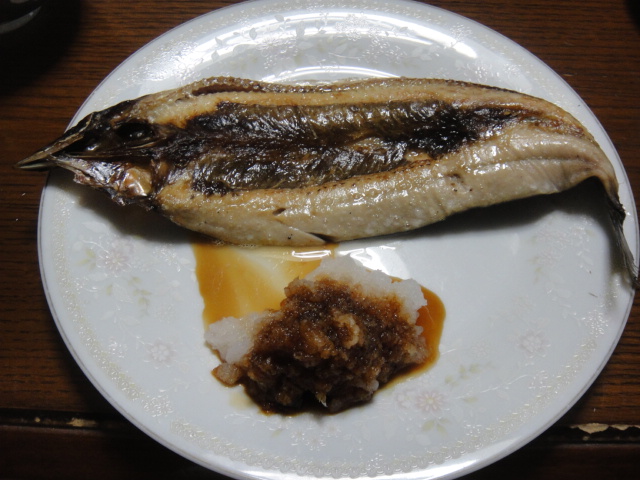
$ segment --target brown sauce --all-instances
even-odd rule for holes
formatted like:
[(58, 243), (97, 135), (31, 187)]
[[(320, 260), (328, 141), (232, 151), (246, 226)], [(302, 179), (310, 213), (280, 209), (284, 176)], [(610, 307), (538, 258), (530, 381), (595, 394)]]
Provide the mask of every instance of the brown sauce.
[[(278, 309), (281, 301), (285, 298), (284, 287), (297, 277), (303, 277), (316, 268), (324, 257), (333, 255), (335, 246), (298, 248), (282, 247), (245, 247), (217, 244), (212, 242), (198, 241), (193, 243), (193, 249), (196, 260), (196, 274), (201, 295), (204, 301), (203, 319), (205, 328), (212, 323), (228, 316), (240, 317), (250, 313), (270, 309)], [(412, 371), (421, 371), (433, 365), (438, 357), (440, 339), (446, 313), (444, 305), (440, 298), (432, 291), (422, 287), (422, 291), (428, 305), (420, 309), (417, 324), (423, 327), (423, 335), (427, 343), (429, 355), (424, 363)]]
[(422, 334), (426, 341), (428, 356), (424, 363), (413, 370), (421, 371), (429, 367), (435, 363), (439, 356), (439, 345), (446, 315), (446, 310), (444, 304), (437, 294), (421, 286), (423, 297), (427, 300), (427, 305), (423, 307), (419, 310), (419, 315), (416, 323), (423, 328)]
[(291, 281), (298, 277), (303, 277), (319, 266), (322, 258), (333, 254), (333, 247), (322, 248), (312, 247), (294, 249), (286, 247), (246, 247), (209, 243), (200, 241), (192, 243), (196, 261), (196, 274), (201, 295), (204, 301), (203, 319), (206, 327), (210, 324), (227, 316), (241, 317), (253, 312), (257, 312), (269, 309), (278, 309), (281, 301), (285, 298), (284, 289)]

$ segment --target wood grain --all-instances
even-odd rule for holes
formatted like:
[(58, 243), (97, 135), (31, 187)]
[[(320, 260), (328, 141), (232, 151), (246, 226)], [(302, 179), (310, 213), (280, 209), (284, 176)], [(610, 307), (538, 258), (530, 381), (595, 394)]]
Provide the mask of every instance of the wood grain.
[[(88, 95), (109, 72), (140, 47), (171, 28), (211, 10), (236, 2), (219, 0), (155, 2), (61, 0), (48, 7), (41, 24), (18, 35), (0, 38), (0, 295), (0, 478), (147, 478), (219, 478), (169, 451), (131, 426), (97, 392), (72, 359), (56, 329), (43, 292), (37, 258), (37, 223), (40, 195), (46, 176), (14, 170), (13, 164), (60, 134)], [(634, 193), (640, 186), (640, 8), (637, 1), (555, 0), (430, 1), (430, 3), (478, 21), (516, 41), (549, 65), (582, 96), (606, 129), (623, 162)], [(640, 447), (638, 429), (640, 422), (640, 306), (636, 298), (624, 333), (608, 364), (585, 395), (559, 422), (537, 440), (507, 458), (468, 477), (477, 479), (495, 477), (586, 479), (597, 478), (635, 478)], [(605, 431), (588, 435), (574, 425), (602, 424)]]

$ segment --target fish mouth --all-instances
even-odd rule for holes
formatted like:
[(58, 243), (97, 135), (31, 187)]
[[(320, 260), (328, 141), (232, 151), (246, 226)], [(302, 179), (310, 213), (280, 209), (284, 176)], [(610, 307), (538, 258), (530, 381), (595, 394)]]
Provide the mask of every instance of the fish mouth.
[(25, 170), (47, 170), (59, 165), (58, 155), (63, 152), (71, 146), (83, 140), (91, 124), (95, 114), (91, 113), (77, 124), (77, 125), (71, 128), (61, 137), (30, 156), (17, 163), (14, 167)]

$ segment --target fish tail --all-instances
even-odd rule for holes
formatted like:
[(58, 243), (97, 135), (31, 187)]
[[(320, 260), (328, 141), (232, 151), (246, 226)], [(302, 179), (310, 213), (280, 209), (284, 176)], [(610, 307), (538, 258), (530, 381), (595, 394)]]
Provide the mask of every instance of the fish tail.
[(625, 210), (617, 198), (612, 198), (611, 195), (607, 195), (609, 209), (608, 207), (609, 216), (613, 230), (614, 241), (616, 249), (617, 260), (618, 264), (630, 285), (636, 289), (640, 287), (640, 281), (638, 278), (638, 265), (630, 248), (623, 231), (623, 223), (626, 216)]

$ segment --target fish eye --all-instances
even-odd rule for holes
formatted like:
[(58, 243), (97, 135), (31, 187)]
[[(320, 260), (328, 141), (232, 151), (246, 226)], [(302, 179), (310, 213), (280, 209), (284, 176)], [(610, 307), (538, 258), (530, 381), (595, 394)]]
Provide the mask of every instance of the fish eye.
[(122, 139), (131, 141), (148, 139), (153, 136), (153, 130), (149, 124), (141, 122), (126, 122), (128, 123), (123, 123), (117, 126), (115, 130), (116, 134)]

